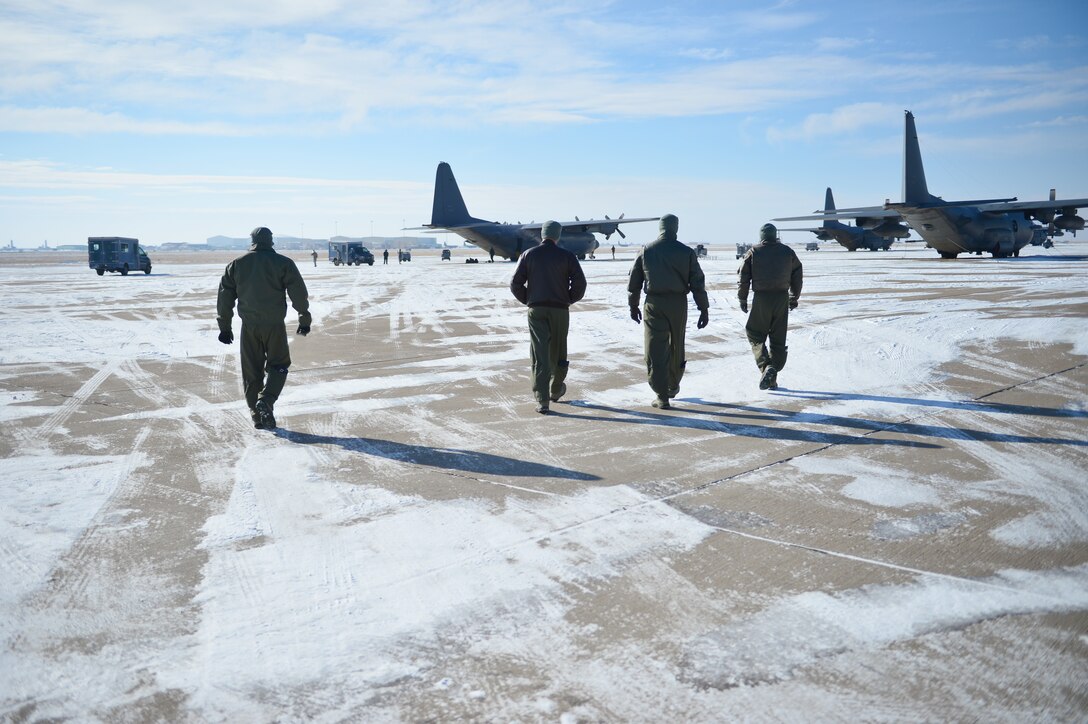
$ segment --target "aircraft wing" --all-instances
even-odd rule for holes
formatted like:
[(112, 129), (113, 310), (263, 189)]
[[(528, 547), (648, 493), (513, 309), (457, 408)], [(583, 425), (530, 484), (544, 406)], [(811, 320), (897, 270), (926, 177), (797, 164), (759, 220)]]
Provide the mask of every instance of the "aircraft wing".
[(828, 230), (822, 227), (812, 227), (810, 228), (779, 228), (778, 231), (781, 232), (791, 231), (806, 232), (819, 233)]
[[(603, 220), (597, 219), (566, 221), (560, 222), (564, 228), (580, 226), (587, 227), (614, 227), (619, 224), (624, 223), (631, 223), (653, 221), (657, 221), (661, 217), (624, 218), (622, 215), (614, 220), (607, 217)], [(586, 228), (587, 231), (595, 231), (598, 229), (592, 228)]]
[[(481, 221), (479, 222), (469, 223), (452, 226), (427, 225), (416, 227), (402, 227), (400, 231), (422, 231), (432, 233), (440, 233), (446, 231), (451, 231), (457, 229), (463, 229), (481, 227), (486, 227), (495, 226), (492, 222)], [(538, 229), (540, 225), (536, 225)]]
[(977, 206), (981, 211), (994, 212), (1027, 211), (1050, 211), (1059, 213), (1066, 208), (1073, 208), (1088, 207), (1088, 197), (1078, 199), (1055, 199), (1035, 201), (1018, 201), (981, 204)]
[[(602, 234), (607, 240), (614, 233), (618, 233), (622, 239), (627, 237), (619, 228), (619, 224), (653, 221), (658, 221), (660, 217), (625, 218), (623, 214), (613, 220), (606, 215), (605, 219), (589, 219), (583, 220), (576, 218), (572, 221), (565, 221), (559, 222), (564, 229), (569, 229)], [(542, 223), (518, 224), (521, 229), (541, 229)]]

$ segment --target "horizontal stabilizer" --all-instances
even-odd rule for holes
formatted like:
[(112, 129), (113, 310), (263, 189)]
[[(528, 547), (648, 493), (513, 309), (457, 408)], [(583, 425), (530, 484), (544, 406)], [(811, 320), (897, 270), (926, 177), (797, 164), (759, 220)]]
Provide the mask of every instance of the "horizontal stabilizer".
[[(460, 229), (481, 228), (488, 228), (497, 225), (493, 222), (475, 220), (467, 223), (461, 223), (445, 225), (441, 224), (433, 224), (416, 227), (405, 227), (400, 230), (404, 231), (439, 231)], [(534, 228), (526, 224), (524, 228)], [(537, 224), (535, 228), (540, 228)]]
[(860, 218), (873, 219), (879, 218), (888, 219), (900, 219), (900, 213), (880, 207), (865, 207), (852, 209), (841, 209), (835, 212), (820, 212), (810, 215), (791, 217), (783, 217), (772, 219), (777, 222), (789, 222), (833, 219), (838, 220), (848, 220)]

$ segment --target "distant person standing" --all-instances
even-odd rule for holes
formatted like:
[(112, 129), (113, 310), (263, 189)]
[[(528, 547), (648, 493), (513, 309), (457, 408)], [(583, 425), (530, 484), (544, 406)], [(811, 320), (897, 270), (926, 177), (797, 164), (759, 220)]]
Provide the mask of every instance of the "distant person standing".
[(315, 251), (317, 250), (312, 250), (312, 255), (313, 263), (314, 267), (317, 267), (318, 255), (319, 254)]
[[(628, 288), (628, 297), (631, 319), (644, 325), (644, 353), (649, 385), (656, 394), (652, 404), (655, 408), (670, 409), (670, 399), (677, 396), (686, 365), (685, 350), (685, 332), (688, 310), (687, 294), (691, 294), (700, 314), (697, 325), (700, 330), (709, 323), (709, 302), (705, 287), (705, 277), (694, 250), (677, 240), (678, 217), (667, 213), (659, 221), (660, 236), (645, 246), (636, 259), (630, 273)], [(645, 302), (640, 312), (640, 296), (645, 288)]]
[[(745, 254), (739, 270), (739, 299), (742, 312), (748, 312), (747, 299), (750, 287), (753, 292), (752, 307), (745, 328), (761, 376), (759, 389), (777, 389), (777, 373), (783, 369), (786, 363), (788, 348), (786, 344), (789, 311), (797, 307), (803, 281), (802, 265), (792, 248), (779, 242), (777, 228), (768, 222), (760, 228), (760, 241)], [(770, 343), (769, 353), (766, 343), (769, 337)]]
[(615, 260), (615, 254), (616, 250), (615, 245), (612, 245), (611, 248), (612, 259)]
[(521, 254), (510, 285), (511, 292), (522, 303), (528, 306), (532, 390), (537, 403), (536, 412), (543, 414), (549, 413), (549, 401), (558, 401), (566, 392), (565, 380), (569, 367), (567, 356), (567, 339), (569, 327), (569, 306), (583, 298), (586, 290), (586, 280), (577, 258), (573, 253), (556, 245), (562, 231), (562, 225), (555, 221), (546, 221), (541, 228), (542, 243)]
[(252, 243), (249, 251), (227, 264), (219, 286), (217, 302), (217, 319), (220, 331), (218, 338), (224, 345), (233, 343), (232, 320), (236, 301), (242, 324), (240, 333), (241, 368), (244, 394), (256, 429), (275, 429), (274, 405), (285, 384), (291, 362), (285, 324), (287, 310), (286, 295), (299, 316), (298, 335), (305, 336), (310, 332), (312, 318), (308, 310), (308, 291), (294, 260), (273, 251), (273, 234), (268, 228), (258, 227), (251, 232)]
[(383, 251), (383, 264), (388, 264), (388, 260), (389, 254), (388, 248)]

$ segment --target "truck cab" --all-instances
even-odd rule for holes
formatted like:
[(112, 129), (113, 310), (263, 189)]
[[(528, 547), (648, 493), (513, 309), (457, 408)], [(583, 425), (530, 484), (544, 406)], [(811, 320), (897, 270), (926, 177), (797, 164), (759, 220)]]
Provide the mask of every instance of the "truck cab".
[(138, 239), (123, 237), (88, 237), (88, 259), (89, 267), (95, 270), (99, 276), (103, 276), (106, 271), (119, 273), (124, 276), (131, 271), (141, 271), (150, 275), (152, 267), (150, 258), (139, 244)]

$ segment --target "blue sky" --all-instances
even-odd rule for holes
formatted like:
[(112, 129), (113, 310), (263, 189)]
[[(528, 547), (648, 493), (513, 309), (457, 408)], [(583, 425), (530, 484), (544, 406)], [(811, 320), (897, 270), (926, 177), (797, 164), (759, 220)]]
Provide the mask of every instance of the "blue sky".
[[(429, 221), (435, 166), (450, 161), (472, 214), (501, 221), (678, 214), (682, 240), (717, 244), (751, 240), (770, 217), (808, 213), (822, 205), (824, 188), (830, 185), (840, 206), (869, 205), (900, 197), (903, 109), (915, 112), (930, 191), (947, 199), (993, 197), (1044, 198), (1053, 186), (1061, 197), (1088, 197), (1088, 4), (1082, 2), (949, 0), (941, 3), (805, 2), (554, 2), (397, 0), (394, 4), (340, 0), (197, 0), (169, 5), (138, 0), (0, 0), (0, 243), (28, 247), (82, 242), (93, 234), (135, 236), (149, 244), (202, 241), (215, 234), (243, 236), (257, 224), (291, 236), (391, 235)], [(642, 243), (655, 236), (656, 224), (626, 226), (629, 242)]]

